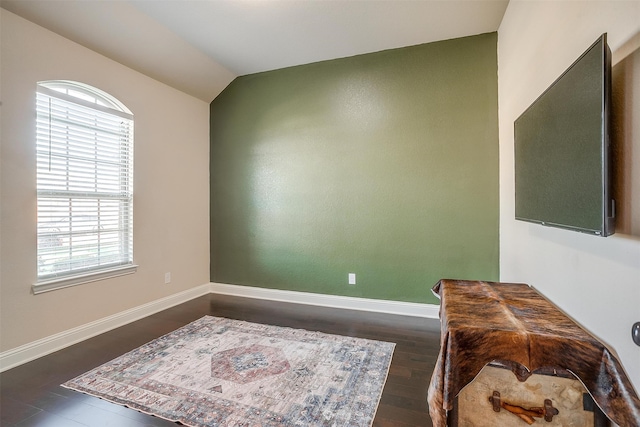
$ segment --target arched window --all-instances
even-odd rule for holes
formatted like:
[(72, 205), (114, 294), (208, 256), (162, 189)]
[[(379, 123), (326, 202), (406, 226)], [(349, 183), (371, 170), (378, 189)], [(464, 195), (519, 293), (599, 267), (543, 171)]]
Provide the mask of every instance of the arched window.
[(38, 282), (33, 288), (35, 293), (134, 272), (133, 257), (133, 115), (123, 104), (107, 93), (82, 83), (67, 81), (46, 81), (38, 83), (37, 92), (36, 148), (37, 156), (37, 234)]

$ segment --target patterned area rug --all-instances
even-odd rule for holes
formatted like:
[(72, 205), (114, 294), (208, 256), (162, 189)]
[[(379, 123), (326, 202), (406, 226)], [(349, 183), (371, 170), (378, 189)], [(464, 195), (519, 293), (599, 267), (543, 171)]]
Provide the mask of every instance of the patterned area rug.
[(153, 415), (189, 426), (243, 427), (308, 426), (371, 426), (386, 379), (395, 344), (390, 343), (252, 323), (206, 316), (63, 384), (67, 388), (82, 392)]

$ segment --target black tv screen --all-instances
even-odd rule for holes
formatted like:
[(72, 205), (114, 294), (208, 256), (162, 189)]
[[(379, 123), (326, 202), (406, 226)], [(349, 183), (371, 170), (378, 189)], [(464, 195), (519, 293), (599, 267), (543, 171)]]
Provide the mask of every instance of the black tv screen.
[(614, 203), (611, 197), (609, 126), (610, 122), (611, 71), (611, 53), (604, 34), (590, 47), (526, 110), (514, 122), (515, 160), (515, 219), (602, 236), (614, 234)]

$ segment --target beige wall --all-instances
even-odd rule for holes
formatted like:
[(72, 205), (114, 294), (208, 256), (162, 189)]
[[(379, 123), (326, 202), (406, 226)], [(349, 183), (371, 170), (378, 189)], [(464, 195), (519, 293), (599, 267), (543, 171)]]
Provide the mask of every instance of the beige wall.
[[(567, 67), (603, 33), (608, 33), (608, 41), (617, 64), (636, 60), (639, 51), (629, 56), (640, 33), (640, 1), (527, 1), (511, 0), (499, 30), (498, 52), (499, 86), (499, 105), (501, 233), (501, 281), (526, 282), (538, 289), (593, 333), (617, 351), (636, 388), (640, 390), (640, 348), (631, 341), (631, 325), (640, 319), (640, 231), (628, 222), (640, 221), (640, 213), (636, 209), (640, 192), (632, 193), (629, 188), (640, 188), (640, 162), (629, 159), (632, 152), (640, 153), (640, 127), (637, 118), (640, 114), (637, 101), (633, 110), (633, 99), (640, 99), (640, 67), (628, 67), (624, 106), (617, 99), (616, 116), (625, 116), (627, 154), (624, 162), (624, 175), (635, 182), (627, 182), (628, 189), (618, 204), (626, 223), (619, 223), (615, 236), (603, 238), (518, 221), (514, 219), (514, 181), (513, 122)], [(614, 83), (614, 87), (621, 84), (619, 78)]]
[[(9, 12), (1, 10), (1, 99), (2, 103), (1, 140), (0, 315), (0, 351), (4, 351), (209, 282), (209, 197), (208, 192), (209, 104), (171, 88), (31, 23)], [(134, 262), (140, 266), (135, 274), (35, 295), (30, 290), (36, 279), (35, 89), (38, 81), (54, 79), (76, 80), (97, 87), (116, 97), (135, 114), (134, 240)], [(172, 284), (164, 285), (164, 272), (171, 272)]]

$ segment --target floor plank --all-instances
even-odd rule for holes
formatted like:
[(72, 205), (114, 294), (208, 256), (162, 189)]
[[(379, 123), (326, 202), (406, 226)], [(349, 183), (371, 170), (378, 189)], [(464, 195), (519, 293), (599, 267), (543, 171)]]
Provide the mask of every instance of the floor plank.
[(89, 396), (59, 387), (62, 383), (205, 315), (210, 315), (254, 322), (392, 342), (397, 343), (388, 377), (374, 423), (374, 427), (431, 427), (426, 401), (428, 384), (439, 350), (439, 324), (437, 320), (358, 311), (310, 306), (210, 294), (187, 302), (103, 334), (0, 374), (0, 425), (7, 427), (41, 426), (54, 427), (104, 427), (175, 426), (176, 424)]

